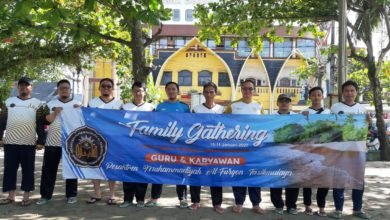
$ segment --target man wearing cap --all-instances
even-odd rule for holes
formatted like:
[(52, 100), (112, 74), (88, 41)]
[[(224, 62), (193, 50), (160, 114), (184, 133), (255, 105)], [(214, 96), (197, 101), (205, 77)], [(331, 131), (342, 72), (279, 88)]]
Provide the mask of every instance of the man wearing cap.
[[(299, 188), (286, 188), (285, 191), (285, 202), (287, 209), (287, 213), (294, 215), (298, 215), (296, 203), (298, 198), (299, 190)], [(278, 214), (282, 215), (284, 212), (283, 208), (284, 206), (284, 202), (282, 198), (282, 193), (283, 189), (281, 188), (270, 188), (270, 193), (271, 201), (273, 204), (275, 208), (275, 212)], [(277, 102), (278, 110), (275, 114), (280, 115), (284, 115), (297, 114), (291, 111), (290, 112), (291, 103), (291, 99), (288, 95), (284, 94), (280, 94), (278, 97)]]
[[(3, 188), (3, 192), (8, 192), (8, 197), (0, 200), (0, 205), (5, 205), (15, 202), (17, 173), (19, 165), (21, 165), (22, 171), (22, 175), (21, 188), (24, 192), (21, 206), (27, 206), (31, 204), (30, 195), (30, 191), (34, 191), (34, 178), (35, 156), (36, 149), (42, 149), (45, 139), (44, 125), (42, 121), (43, 109), (40, 100), (31, 97), (32, 86), (30, 78), (23, 77), (19, 79), (17, 87), (18, 92), (18, 96), (8, 98), (5, 103), (5, 108), (1, 111), (0, 122), (0, 142), (3, 142), (3, 134), (6, 129), (4, 140), (4, 165)], [(38, 139), (36, 138), (38, 134)]]

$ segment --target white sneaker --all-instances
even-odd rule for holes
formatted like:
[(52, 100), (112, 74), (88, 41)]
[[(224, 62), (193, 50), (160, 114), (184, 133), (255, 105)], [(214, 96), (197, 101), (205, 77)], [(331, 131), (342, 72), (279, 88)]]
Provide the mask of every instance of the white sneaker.
[(67, 203), (69, 204), (73, 204), (77, 202), (77, 198), (75, 197), (70, 197), (67, 199)]

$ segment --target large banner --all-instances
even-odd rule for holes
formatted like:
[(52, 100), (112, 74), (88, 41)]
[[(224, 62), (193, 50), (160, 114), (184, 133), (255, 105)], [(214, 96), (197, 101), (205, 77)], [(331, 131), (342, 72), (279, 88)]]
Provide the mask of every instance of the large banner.
[(96, 179), (106, 179), (119, 181), (210, 186), (250, 186), (273, 187), (306, 187), (363, 188), (366, 150), (365, 143), (367, 131), (366, 115), (283, 115), (233, 115), (145, 112), (132, 112), (128, 111), (82, 108), (79, 115), (62, 113), (63, 127), (63, 173), (65, 178)]

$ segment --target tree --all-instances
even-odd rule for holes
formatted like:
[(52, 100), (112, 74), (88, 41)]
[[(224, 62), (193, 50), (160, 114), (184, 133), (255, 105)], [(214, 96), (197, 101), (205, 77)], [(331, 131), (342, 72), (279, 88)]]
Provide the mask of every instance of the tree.
[(82, 63), (82, 59), (97, 56), (114, 59), (126, 60), (118, 65), (132, 64), (127, 68), (132, 74), (134, 80), (145, 82), (150, 72), (150, 64), (151, 60), (145, 49), (157, 38), (149, 35), (152, 25), (160, 25), (160, 20), (166, 20), (170, 18), (170, 9), (165, 9), (161, 0), (141, 0), (131, 1), (109, 0), (23, 0), (17, 1), (5, 0), (0, 2), (0, 42), (3, 42), (0, 47), (12, 52), (15, 47), (20, 47), (20, 52), (14, 55), (4, 54), (9, 62), (0, 64), (0, 72), (6, 72), (2, 68), (8, 70), (13, 66), (18, 66), (22, 63), (31, 67), (31, 61), (38, 63), (45, 59), (51, 58), (61, 63), (70, 64)]
[[(202, 38), (215, 38), (217, 42), (223, 34), (236, 34), (238, 38), (243, 37), (247, 37), (250, 45), (258, 50), (261, 50), (263, 38), (276, 36), (273, 25), (277, 23), (290, 29), (293, 25), (301, 27), (300, 32), (311, 31), (315, 34), (319, 32), (315, 23), (326, 21), (337, 20), (338, 16), (338, 1), (306, 0), (307, 1), (294, 0), (288, 1), (254, 0), (243, 1), (237, 0), (225, 0), (197, 6), (195, 15), (199, 20), (201, 29), (200, 32)], [(362, 62), (368, 70), (368, 76), (373, 93), (379, 138), (381, 146), (381, 157), (385, 160), (390, 160), (390, 147), (386, 137), (384, 119), (383, 121), (382, 88), (381, 83), (377, 77), (380, 72), (383, 64), (383, 60), (386, 54), (390, 49), (390, 39), (387, 45), (383, 47), (376, 62), (373, 48), (372, 35), (374, 28), (378, 26), (379, 22), (383, 22), (389, 37), (390, 33), (390, 0), (347, 0), (349, 10), (356, 13), (356, 19), (352, 20), (348, 20), (348, 26), (350, 30), (347, 37), (352, 57)], [(360, 40), (366, 45), (367, 51), (365, 56), (357, 55), (353, 38)], [(268, 32), (259, 36), (260, 31), (268, 27)]]

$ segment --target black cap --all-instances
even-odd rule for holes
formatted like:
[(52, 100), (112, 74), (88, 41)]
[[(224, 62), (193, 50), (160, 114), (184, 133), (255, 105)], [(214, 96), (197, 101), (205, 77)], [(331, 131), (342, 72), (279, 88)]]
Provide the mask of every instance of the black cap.
[(290, 103), (292, 101), (290, 97), (286, 94), (280, 94), (278, 97), (277, 101), (286, 100), (288, 100)]
[(22, 84), (23, 83), (30, 85), (31, 85), (32, 82), (30, 78), (26, 77), (21, 77), (18, 81), (18, 85)]

